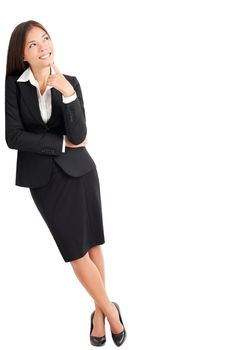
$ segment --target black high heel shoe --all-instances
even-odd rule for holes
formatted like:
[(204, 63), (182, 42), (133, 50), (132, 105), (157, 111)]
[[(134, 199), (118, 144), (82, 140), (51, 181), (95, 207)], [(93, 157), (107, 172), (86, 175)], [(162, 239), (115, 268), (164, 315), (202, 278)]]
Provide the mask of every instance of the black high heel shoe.
[[(127, 334), (125, 328), (125, 326), (124, 329), (122, 332), (115, 334), (111, 332), (113, 341), (114, 341), (115, 345), (119, 346), (118, 347), (122, 345), (124, 342), (126, 338)], [(124, 326), (123, 322), (122, 319), (119, 306), (117, 303), (113, 302), (113, 303), (117, 309), (117, 310), (119, 314), (119, 318), (122, 325)]]
[(106, 340), (106, 339), (105, 335), (101, 337), (92, 336), (91, 334), (93, 329), (93, 320), (95, 312), (95, 311), (91, 314), (91, 318), (90, 335), (90, 341), (91, 345), (96, 346), (103, 346), (105, 344)]

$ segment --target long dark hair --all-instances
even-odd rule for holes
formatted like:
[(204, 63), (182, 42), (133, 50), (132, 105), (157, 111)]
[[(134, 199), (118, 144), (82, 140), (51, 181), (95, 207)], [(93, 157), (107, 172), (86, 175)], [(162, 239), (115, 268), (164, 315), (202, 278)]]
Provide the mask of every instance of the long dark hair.
[(6, 77), (10, 75), (20, 75), (25, 69), (29, 67), (29, 64), (23, 60), (25, 46), (26, 36), (30, 29), (34, 27), (38, 27), (45, 31), (48, 36), (50, 37), (47, 31), (43, 26), (43, 25), (38, 22), (32, 20), (28, 20), (30, 21), (23, 22), (17, 25), (13, 31), (9, 43), (7, 56), (6, 73)]

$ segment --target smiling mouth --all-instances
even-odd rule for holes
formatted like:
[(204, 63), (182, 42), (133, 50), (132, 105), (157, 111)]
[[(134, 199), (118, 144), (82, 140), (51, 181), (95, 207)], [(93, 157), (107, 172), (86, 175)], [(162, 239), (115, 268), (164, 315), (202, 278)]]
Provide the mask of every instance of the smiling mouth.
[(50, 58), (51, 53), (50, 53), (43, 55), (38, 58), (41, 59), (43, 60), (48, 58), (49, 56)]

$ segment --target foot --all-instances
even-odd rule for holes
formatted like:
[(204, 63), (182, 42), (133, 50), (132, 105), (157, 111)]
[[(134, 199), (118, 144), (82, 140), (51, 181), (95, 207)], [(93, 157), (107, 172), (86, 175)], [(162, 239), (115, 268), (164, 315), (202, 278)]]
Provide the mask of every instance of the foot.
[(97, 310), (96, 310), (94, 314), (93, 321), (93, 329), (91, 333), (91, 336), (97, 337), (101, 337), (105, 336), (105, 317), (103, 313)]
[(124, 329), (123, 325), (121, 323), (119, 318), (119, 314), (117, 309), (113, 303), (111, 303), (111, 307), (112, 307), (110, 318), (108, 316), (109, 325), (110, 323), (111, 332), (115, 334), (121, 333)]

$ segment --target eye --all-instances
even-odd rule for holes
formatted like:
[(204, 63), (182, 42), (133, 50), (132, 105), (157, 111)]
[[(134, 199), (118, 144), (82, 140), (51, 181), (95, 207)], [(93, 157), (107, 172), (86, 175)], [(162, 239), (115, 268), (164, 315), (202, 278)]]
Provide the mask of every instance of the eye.
[(36, 43), (31, 43), (29, 46), (29, 48), (34, 48), (32, 47), (36, 46)]
[(50, 37), (46, 36), (44, 38), (45, 41), (49, 40), (49, 38)]

